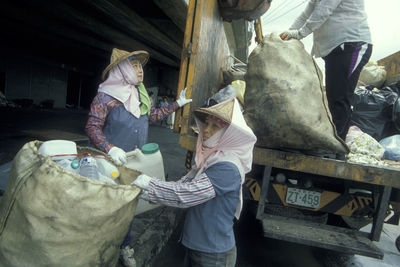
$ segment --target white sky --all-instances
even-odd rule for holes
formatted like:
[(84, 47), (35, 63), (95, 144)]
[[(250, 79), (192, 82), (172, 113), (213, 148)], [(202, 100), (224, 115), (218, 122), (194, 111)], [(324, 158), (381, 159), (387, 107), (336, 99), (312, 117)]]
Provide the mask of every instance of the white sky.
[[(400, 50), (400, 17), (399, 13), (400, 9), (400, 0), (365, 0), (366, 11), (371, 32), (373, 45), (373, 50), (371, 59), (376, 61), (392, 54)], [(270, 9), (262, 16), (263, 34), (266, 35), (272, 32), (280, 33), (289, 28), (295, 19), (304, 9), (308, 0), (273, 0)], [(311, 53), (312, 41), (312, 34), (302, 40), (307, 51)], [(317, 61), (321, 68), (323, 68), (323, 59), (318, 59)]]

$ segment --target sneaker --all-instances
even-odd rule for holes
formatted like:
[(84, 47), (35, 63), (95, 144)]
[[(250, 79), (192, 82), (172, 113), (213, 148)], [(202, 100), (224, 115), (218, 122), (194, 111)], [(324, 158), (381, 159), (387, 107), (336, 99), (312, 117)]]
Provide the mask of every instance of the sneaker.
[(120, 250), (120, 259), (125, 267), (136, 267), (136, 262), (133, 256), (134, 254), (134, 249), (129, 246), (126, 246)]
[(399, 252), (400, 252), (400, 235), (399, 235), (396, 240), (396, 246)]

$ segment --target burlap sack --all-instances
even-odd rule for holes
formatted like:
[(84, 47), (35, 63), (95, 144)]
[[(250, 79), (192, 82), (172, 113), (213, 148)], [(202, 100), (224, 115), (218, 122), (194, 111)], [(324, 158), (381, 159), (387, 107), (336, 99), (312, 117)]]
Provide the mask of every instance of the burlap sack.
[[(115, 266), (118, 262), (120, 246), (128, 230), (129, 224), (133, 218), (140, 189), (134, 186), (104, 183), (69, 172), (60, 167), (49, 158), (38, 153), (39, 141), (34, 141), (23, 146), (14, 159), (8, 181), (5, 193), (0, 203), (0, 266), (30, 267), (35, 266)], [(123, 183), (127, 184), (134, 180), (140, 173), (136, 171), (121, 167), (120, 172)], [(79, 152), (92, 150), (88, 148), (78, 148)]]
[(283, 41), (276, 33), (269, 36), (265, 36), (263, 42), (256, 47), (249, 56), (247, 72), (245, 78), (247, 86), (245, 94), (245, 117), (248, 123), (258, 138), (258, 146), (270, 148), (284, 148), (304, 150), (326, 149), (336, 153), (346, 153), (348, 149), (343, 140), (337, 137), (322, 87), (321, 82), (321, 73), (311, 56), (306, 51), (302, 43), (297, 40)]

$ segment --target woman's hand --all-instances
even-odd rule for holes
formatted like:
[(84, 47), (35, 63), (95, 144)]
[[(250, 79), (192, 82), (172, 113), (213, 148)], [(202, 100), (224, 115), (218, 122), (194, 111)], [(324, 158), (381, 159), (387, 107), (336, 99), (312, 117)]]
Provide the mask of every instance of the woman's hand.
[(108, 154), (117, 164), (122, 165), (127, 163), (127, 161), (126, 152), (122, 149), (115, 146), (109, 150)]
[(193, 101), (191, 100), (193, 99), (188, 99), (186, 98), (186, 94), (187, 88), (185, 88), (185, 89), (181, 91), (179, 98), (177, 101), (177, 102), (179, 106), (180, 107), (181, 107)]
[(152, 178), (149, 176), (145, 174), (142, 174), (138, 176), (135, 181), (132, 182), (131, 185), (134, 185), (140, 188), (145, 190), (148, 189), (149, 185), (150, 182)]
[(298, 30), (289, 30), (285, 31), (279, 35), (282, 40), (286, 40), (295, 39), (300, 40), (301, 38), (301, 37)]

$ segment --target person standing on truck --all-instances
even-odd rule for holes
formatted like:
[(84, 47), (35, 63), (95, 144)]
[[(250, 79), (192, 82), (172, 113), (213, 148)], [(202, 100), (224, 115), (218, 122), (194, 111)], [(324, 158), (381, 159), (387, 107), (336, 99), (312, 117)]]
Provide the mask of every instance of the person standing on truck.
[[(140, 51), (128, 52), (114, 48), (112, 52), (110, 63), (103, 72), (102, 78), (106, 80), (99, 85), (98, 92), (91, 104), (85, 130), (89, 138), (90, 144), (109, 155), (117, 164), (126, 164), (126, 151), (131, 151), (137, 148), (140, 148), (147, 142), (148, 134), (149, 121), (154, 122), (161, 120), (179, 108), (193, 100), (185, 98), (186, 89), (182, 91), (178, 100), (170, 105), (160, 108), (156, 108), (152, 105), (148, 94), (143, 83), (143, 71), (142, 67), (147, 63), (149, 56), (148, 52), (144, 51)], [(121, 255), (123, 261), (126, 266), (130, 266), (130, 259), (132, 250), (129, 246), (131, 239), (131, 225), (128, 232), (121, 246)]]
[(280, 34), (281, 39), (285, 40), (296, 39), (300, 40), (313, 32), (313, 45), (311, 54), (317, 57), (321, 57), (325, 62), (325, 81), (328, 104), (337, 133), (344, 141), (351, 123), (352, 110), (351, 106), (353, 102), (354, 91), (356, 86), (362, 69), (369, 59), (371, 55), (372, 51), (371, 37), (364, 5), (364, 0), (309, 0), (305, 9), (288, 30)]
[(185, 260), (185, 266), (222, 266), (234, 267), (236, 260), (236, 247), (233, 229), (234, 218), (239, 218), (242, 206), (242, 185), (246, 175), (251, 169), (253, 148), (256, 141), (255, 135), (247, 125), (241, 112), (237, 99), (233, 98), (208, 108), (200, 108), (195, 111), (195, 120), (199, 130), (196, 148), (195, 164), (190, 172), (175, 182), (165, 182), (142, 174), (132, 183), (144, 190), (140, 197), (151, 202), (179, 208), (188, 208), (185, 220), (181, 242), (187, 249)]

